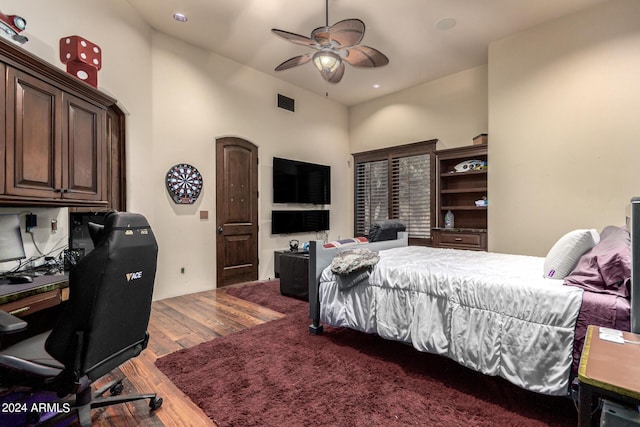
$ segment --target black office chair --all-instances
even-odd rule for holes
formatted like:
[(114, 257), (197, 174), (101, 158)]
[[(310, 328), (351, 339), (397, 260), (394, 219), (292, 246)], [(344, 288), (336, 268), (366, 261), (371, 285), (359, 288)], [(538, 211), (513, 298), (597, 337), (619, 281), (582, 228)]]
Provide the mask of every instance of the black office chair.
[[(146, 348), (149, 336), (147, 330), (150, 313), (158, 250), (156, 241), (148, 222), (142, 215), (122, 212), (112, 212), (106, 216), (104, 227), (92, 227), (95, 249), (79, 261), (69, 273), (69, 301), (53, 330), (22, 341), (0, 352), (0, 382), (4, 387), (18, 386), (56, 392), (59, 398), (75, 395), (75, 400), (71, 400), (71, 413), (77, 412), (80, 426), (91, 426), (90, 409), (147, 398), (151, 410), (159, 409), (163, 401), (154, 394), (128, 395), (119, 396), (123, 388), (121, 380), (112, 382), (93, 394), (91, 384), (126, 361), (138, 355)], [(109, 390), (113, 396), (98, 398)], [(29, 424), (34, 421), (32, 412)]]

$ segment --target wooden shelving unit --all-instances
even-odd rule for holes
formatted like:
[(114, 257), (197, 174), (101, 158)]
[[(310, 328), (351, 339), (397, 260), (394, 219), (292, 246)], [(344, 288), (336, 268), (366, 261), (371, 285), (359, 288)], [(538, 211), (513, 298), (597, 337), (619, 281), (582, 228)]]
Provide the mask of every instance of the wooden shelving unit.
[[(436, 227), (432, 229), (433, 243), (435, 247), (445, 247), (478, 250), (487, 250), (487, 220), (488, 206), (476, 206), (475, 202), (488, 196), (487, 178), (488, 174), (488, 167), (478, 170), (456, 171), (456, 165), (469, 160), (478, 160), (488, 165), (488, 153), (487, 144), (436, 151), (436, 186), (437, 190), (436, 211)], [(445, 215), (449, 210), (454, 214), (454, 227), (445, 229)]]

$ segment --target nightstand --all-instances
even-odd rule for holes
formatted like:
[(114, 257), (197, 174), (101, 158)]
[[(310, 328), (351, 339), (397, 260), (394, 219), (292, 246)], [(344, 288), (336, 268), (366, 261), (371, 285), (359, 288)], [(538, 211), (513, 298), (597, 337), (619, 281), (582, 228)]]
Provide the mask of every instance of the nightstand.
[(621, 337), (622, 343), (605, 340), (601, 330), (605, 335), (610, 329), (589, 325), (580, 362), (578, 377), (579, 383), (579, 425), (584, 427), (593, 425), (592, 414), (599, 398), (606, 397), (623, 404), (637, 407), (640, 402), (640, 358), (640, 335), (616, 331)]
[(288, 251), (283, 253), (279, 254), (279, 267), (280, 291), (282, 295), (288, 296), (308, 301), (308, 279), (309, 257), (308, 252), (302, 252)]

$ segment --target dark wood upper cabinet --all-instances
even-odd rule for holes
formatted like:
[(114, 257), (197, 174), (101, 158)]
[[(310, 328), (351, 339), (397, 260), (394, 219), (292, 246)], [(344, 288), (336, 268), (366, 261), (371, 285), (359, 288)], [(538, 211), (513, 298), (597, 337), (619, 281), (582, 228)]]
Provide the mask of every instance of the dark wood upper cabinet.
[[(60, 206), (108, 208), (121, 208), (123, 204), (124, 174), (119, 173), (117, 178), (112, 175), (112, 165), (124, 165), (124, 146), (113, 147), (112, 144), (124, 144), (122, 115), (116, 114), (115, 100), (54, 66), (43, 61), (20, 48), (0, 40), (0, 71), (4, 77), (5, 83), (0, 91), (1, 108), (0, 117), (4, 130), (0, 138), (0, 161), (4, 166), (4, 172), (0, 172), (0, 205)], [(118, 121), (116, 128), (117, 137), (113, 137), (113, 117), (115, 113)]]
[(112, 104), (107, 111), (107, 127), (106, 131), (107, 157), (107, 188), (109, 204), (110, 209), (126, 211), (126, 172), (125, 149), (125, 116), (118, 106)]
[(66, 94), (63, 98), (63, 141), (66, 148), (63, 153), (63, 186), (62, 198), (67, 199), (98, 201), (108, 203), (108, 195), (106, 189), (106, 150), (105, 139), (106, 111), (71, 95)]
[(7, 66), (6, 81), (6, 124), (5, 171), (6, 195), (46, 198), (59, 198), (59, 192), (62, 187), (62, 134), (61, 130), (62, 112), (62, 91), (30, 75)]

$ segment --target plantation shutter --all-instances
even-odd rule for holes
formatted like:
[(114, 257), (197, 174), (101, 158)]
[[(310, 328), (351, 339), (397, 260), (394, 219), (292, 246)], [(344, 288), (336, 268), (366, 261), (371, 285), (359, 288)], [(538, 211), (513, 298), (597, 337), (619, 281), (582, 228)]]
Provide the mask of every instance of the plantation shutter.
[(431, 163), (429, 154), (411, 156), (392, 159), (392, 189), (391, 194), (392, 202), (390, 218), (399, 219), (406, 225), (410, 238), (423, 239), (429, 239), (431, 227)]
[(388, 164), (387, 160), (358, 163), (356, 167), (356, 192), (355, 235), (360, 236), (368, 234), (371, 225), (374, 221), (387, 219), (389, 210), (388, 205)]
[(432, 184), (434, 180), (434, 151), (437, 140), (423, 142), (367, 152), (354, 154), (355, 168), (354, 235), (359, 236), (367, 236), (372, 223), (379, 220), (398, 219), (406, 224), (411, 244), (429, 244), (431, 240), (431, 227), (433, 216)]

